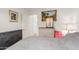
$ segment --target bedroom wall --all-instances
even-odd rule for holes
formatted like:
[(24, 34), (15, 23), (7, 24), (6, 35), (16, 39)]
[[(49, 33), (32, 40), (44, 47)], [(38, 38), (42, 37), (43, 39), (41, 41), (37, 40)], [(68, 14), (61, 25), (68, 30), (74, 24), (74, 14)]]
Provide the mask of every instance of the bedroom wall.
[[(0, 8), (0, 34), (2, 32), (13, 31), (21, 29), (23, 29), (23, 38), (25, 38), (33, 35), (32, 26), (33, 28), (32, 24), (32, 20), (29, 19), (30, 15), (29, 17), (28, 10), (27, 9), (19, 8)], [(9, 15), (9, 10), (13, 10), (12, 11), (18, 12), (18, 22), (10, 22)]]
[(54, 8), (29, 8), (28, 11), (29, 9), (29, 14), (32, 15), (37, 15), (38, 19), (38, 27), (46, 27), (46, 26), (45, 22), (42, 22), (41, 19), (41, 12), (44, 11), (50, 10), (54, 10)]
[[(64, 25), (66, 22), (71, 23), (75, 23), (75, 27), (76, 25), (77, 27), (76, 31), (79, 31), (78, 29), (79, 27), (79, 23), (78, 25), (79, 19), (78, 21), (79, 17), (78, 18), (79, 14), (79, 9), (71, 8), (57, 8), (56, 7), (57, 11), (57, 20), (58, 21), (54, 22), (54, 27), (55, 25), (56, 30), (63, 31), (64, 28), (65, 30), (65, 25)], [(38, 17), (38, 27), (46, 27), (45, 24), (45, 22), (42, 22), (41, 19), (41, 12), (44, 11), (50, 10), (54, 10), (55, 8), (31, 8), (29, 10), (29, 14), (34, 15), (32, 14), (36, 14)]]
[(56, 27), (60, 30), (64, 29), (65, 26), (64, 25), (68, 23), (75, 23), (76, 26), (77, 18), (77, 13), (76, 9), (72, 8), (59, 8), (61, 9), (57, 9), (57, 20), (55, 24), (55, 28)]
[[(25, 37), (27, 36), (28, 37), (28, 36), (37, 35), (40, 33), (38, 32), (39, 29), (38, 29), (39, 27), (47, 27), (45, 26), (45, 22), (43, 22), (41, 21), (41, 13), (42, 11), (47, 11), (47, 10), (55, 10), (55, 8), (27, 8), (26, 10), (28, 10), (26, 13), (29, 13), (28, 14), (24, 16), (25, 19), (24, 19), (23, 24), (25, 24), (25, 25), (23, 25), (24, 26), (24, 35), (23, 35)], [(75, 31), (79, 32), (79, 9), (77, 8), (75, 9), (75, 8), (56, 8), (57, 11), (57, 21), (56, 22), (54, 22), (54, 25), (56, 30), (62, 31), (64, 34), (68, 32), (64, 30), (65, 29), (65, 23), (69, 22), (68, 23), (73, 23), (76, 24), (74, 26), (76, 27)], [(34, 25), (35, 24), (35, 22), (34, 22), (35, 19), (37, 20), (37, 23), (36, 23), (37, 25)], [(26, 16), (28, 16), (26, 17)], [(26, 19), (28, 19), (26, 20)], [(34, 29), (35, 28), (35, 30)], [(35, 15), (35, 16), (34, 15)]]
[(77, 28), (77, 32), (79, 32), (79, 8), (76, 8), (76, 17), (77, 21), (76, 22)]
[[(30, 14), (26, 15), (22, 18), (24, 18), (22, 21), (23, 34), (23, 38), (25, 38), (31, 36), (38, 35), (38, 30), (37, 26), (38, 28), (37, 23), (37, 15), (28, 15)], [(27, 17), (26, 18), (26, 16), (27, 16)]]
[[(15, 9), (4, 8), (0, 8), (0, 32), (4, 32), (16, 30), (23, 28), (21, 26), (21, 15), (22, 9), (18, 9), (14, 8)], [(9, 15), (9, 10), (14, 10), (12, 11), (18, 12), (18, 17), (19, 15), (18, 19), (18, 22), (10, 22)]]

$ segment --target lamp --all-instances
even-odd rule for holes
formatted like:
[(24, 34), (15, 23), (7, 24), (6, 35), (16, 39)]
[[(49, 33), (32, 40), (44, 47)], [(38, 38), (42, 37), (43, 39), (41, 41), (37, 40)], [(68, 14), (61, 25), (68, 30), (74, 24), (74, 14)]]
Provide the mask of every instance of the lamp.
[(63, 17), (62, 24), (64, 25), (63, 28), (64, 28), (63, 33), (66, 33), (64, 35), (68, 33), (71, 33), (76, 32), (77, 27), (76, 26), (76, 21), (75, 17), (71, 17), (67, 16), (69, 17)]
[(67, 33), (72, 33), (76, 31), (76, 25), (72, 23), (68, 23), (66, 26), (67, 28), (65, 29), (69, 32)]

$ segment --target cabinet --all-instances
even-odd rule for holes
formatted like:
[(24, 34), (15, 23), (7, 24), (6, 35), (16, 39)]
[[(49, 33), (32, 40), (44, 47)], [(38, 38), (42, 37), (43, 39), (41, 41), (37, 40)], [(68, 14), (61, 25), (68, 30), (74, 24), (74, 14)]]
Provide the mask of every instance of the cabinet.
[(48, 37), (54, 37), (54, 29), (52, 28), (48, 28), (43, 27), (39, 28), (39, 36)]

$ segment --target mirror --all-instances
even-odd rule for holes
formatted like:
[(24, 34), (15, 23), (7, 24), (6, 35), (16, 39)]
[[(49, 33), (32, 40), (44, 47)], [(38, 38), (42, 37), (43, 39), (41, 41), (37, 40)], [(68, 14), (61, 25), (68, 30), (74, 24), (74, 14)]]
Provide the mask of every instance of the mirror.
[(58, 20), (57, 19), (56, 14), (57, 14), (57, 10), (54, 10), (50, 11), (43, 11), (42, 14), (42, 21), (46, 22), (46, 27), (49, 28), (54, 28), (54, 21)]
[(52, 10), (50, 11), (43, 11), (42, 14), (42, 21), (46, 21), (46, 18), (52, 18), (53, 21), (56, 21), (57, 19), (56, 14), (57, 16), (57, 10)]

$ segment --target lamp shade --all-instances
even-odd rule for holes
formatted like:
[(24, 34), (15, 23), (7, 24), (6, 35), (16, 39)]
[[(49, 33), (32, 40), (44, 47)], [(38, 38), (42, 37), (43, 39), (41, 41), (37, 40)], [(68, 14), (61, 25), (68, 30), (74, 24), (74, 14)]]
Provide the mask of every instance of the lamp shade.
[(73, 24), (67, 24), (67, 29), (69, 30), (73, 30), (77, 29), (76, 25), (72, 23)]

